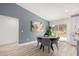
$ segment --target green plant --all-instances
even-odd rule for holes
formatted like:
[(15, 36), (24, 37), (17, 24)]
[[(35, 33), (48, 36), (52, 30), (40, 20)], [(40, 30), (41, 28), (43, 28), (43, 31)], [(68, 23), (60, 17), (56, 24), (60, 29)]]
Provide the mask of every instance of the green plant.
[(52, 35), (51, 28), (49, 25), (46, 31), (45, 35), (50, 36)]

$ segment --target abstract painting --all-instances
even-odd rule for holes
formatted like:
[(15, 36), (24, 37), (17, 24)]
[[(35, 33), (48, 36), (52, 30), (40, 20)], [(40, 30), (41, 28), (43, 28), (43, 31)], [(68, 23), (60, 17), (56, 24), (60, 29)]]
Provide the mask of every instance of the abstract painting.
[(42, 22), (38, 21), (31, 21), (31, 28), (32, 32), (42, 32), (43, 30), (43, 26)]

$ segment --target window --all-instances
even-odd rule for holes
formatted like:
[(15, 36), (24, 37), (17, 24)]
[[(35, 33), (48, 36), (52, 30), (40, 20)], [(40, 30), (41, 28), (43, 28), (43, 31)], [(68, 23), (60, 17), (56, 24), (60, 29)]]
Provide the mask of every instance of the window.
[(52, 27), (52, 35), (57, 36), (66, 37), (67, 31), (67, 25), (65, 24), (58, 24), (60, 25), (56, 25)]

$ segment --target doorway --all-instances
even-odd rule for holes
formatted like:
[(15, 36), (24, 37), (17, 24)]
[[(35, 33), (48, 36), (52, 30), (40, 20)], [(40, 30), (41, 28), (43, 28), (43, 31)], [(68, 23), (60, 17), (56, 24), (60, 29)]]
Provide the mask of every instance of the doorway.
[(61, 40), (66, 41), (67, 39), (67, 24), (56, 24), (58, 25), (54, 25), (50, 26), (52, 27), (52, 35), (56, 37), (58, 37), (59, 35), (60, 39)]
[(0, 45), (8, 44), (16, 42), (18, 43), (19, 37), (19, 20), (17, 18), (6, 16), (0, 15)]

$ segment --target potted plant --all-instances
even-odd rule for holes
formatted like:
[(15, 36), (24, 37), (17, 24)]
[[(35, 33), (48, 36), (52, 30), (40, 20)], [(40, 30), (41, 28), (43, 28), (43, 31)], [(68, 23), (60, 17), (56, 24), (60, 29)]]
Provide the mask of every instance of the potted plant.
[(43, 35), (50, 36), (52, 35), (51, 29), (52, 29), (49, 25), (48, 27), (45, 34)]

